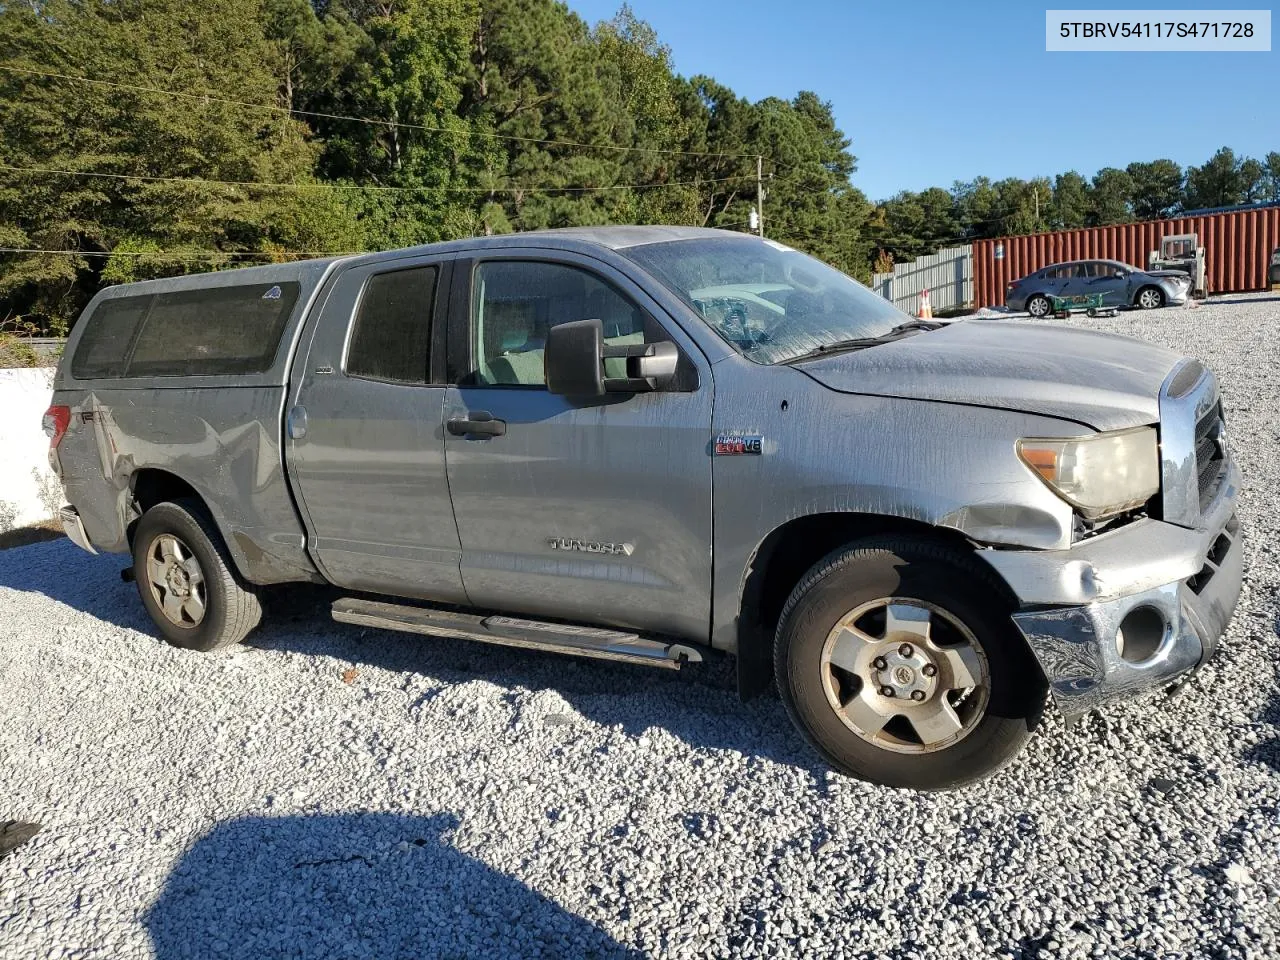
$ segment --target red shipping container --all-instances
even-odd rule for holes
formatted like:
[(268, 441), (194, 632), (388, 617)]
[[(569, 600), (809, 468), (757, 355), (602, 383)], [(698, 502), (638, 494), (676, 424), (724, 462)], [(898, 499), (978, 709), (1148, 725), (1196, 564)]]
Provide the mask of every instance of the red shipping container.
[(1008, 284), (1051, 263), (1082, 259), (1115, 259), (1145, 270), (1149, 252), (1158, 248), (1161, 237), (1194, 232), (1206, 252), (1206, 269), (1209, 294), (1269, 290), (1268, 271), (1271, 254), (1280, 242), (1280, 206), (1189, 217), (974, 241), (974, 306), (1003, 306)]

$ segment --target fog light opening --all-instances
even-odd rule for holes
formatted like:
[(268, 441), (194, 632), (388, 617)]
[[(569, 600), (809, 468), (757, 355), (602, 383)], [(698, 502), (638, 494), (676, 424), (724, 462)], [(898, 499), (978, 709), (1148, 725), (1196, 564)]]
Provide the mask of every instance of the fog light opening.
[(1137, 606), (1123, 617), (1116, 634), (1116, 645), (1118, 653), (1127, 663), (1140, 664), (1154, 657), (1163, 646), (1169, 627), (1163, 614), (1153, 606)]

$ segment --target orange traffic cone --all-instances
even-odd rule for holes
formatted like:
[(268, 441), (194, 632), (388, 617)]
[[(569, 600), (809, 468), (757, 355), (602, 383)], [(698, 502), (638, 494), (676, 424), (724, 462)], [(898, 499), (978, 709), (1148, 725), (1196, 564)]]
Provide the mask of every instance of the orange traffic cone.
[(932, 319), (933, 317), (928, 287), (921, 292), (917, 317), (921, 319)]

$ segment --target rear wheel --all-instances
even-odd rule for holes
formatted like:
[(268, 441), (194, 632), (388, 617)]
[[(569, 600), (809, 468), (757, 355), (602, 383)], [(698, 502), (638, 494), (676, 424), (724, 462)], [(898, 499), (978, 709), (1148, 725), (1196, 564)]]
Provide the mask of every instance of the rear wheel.
[(257, 594), (248, 586), (241, 583), (233, 570), (220, 535), (198, 501), (184, 500), (157, 504), (146, 511), (135, 529), (133, 548), (135, 582), (143, 603), (165, 640), (173, 646), (206, 652), (223, 649), (241, 641), (261, 620), (261, 606)]
[(1156, 309), (1164, 306), (1165, 302), (1165, 298), (1163, 292), (1155, 287), (1146, 287), (1139, 292), (1136, 299), (1136, 304), (1142, 309)]
[(819, 752), (836, 768), (857, 777), (890, 786), (923, 789), (947, 789), (990, 775), (1018, 754), (1038, 720), (1045, 696), (1044, 678), (1009, 618), (1009, 609), (992, 578), (962, 554), (925, 541), (897, 538), (867, 542), (841, 550), (816, 565), (794, 590), (783, 613), (775, 643), (775, 667), (781, 693), (791, 716)]
[(1048, 298), (1042, 294), (1036, 294), (1028, 299), (1026, 306), (1027, 311), (1032, 317), (1041, 318), (1048, 316), (1051, 311), (1051, 304)]

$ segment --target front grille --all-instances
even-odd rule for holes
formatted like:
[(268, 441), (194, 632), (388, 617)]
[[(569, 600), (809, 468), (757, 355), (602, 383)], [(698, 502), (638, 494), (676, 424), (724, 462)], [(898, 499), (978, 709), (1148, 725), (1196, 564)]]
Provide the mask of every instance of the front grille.
[(1220, 401), (1197, 422), (1195, 432), (1195, 449), (1199, 503), (1202, 512), (1210, 505), (1217, 494), (1226, 473), (1225, 447), (1219, 440), (1225, 430)]

